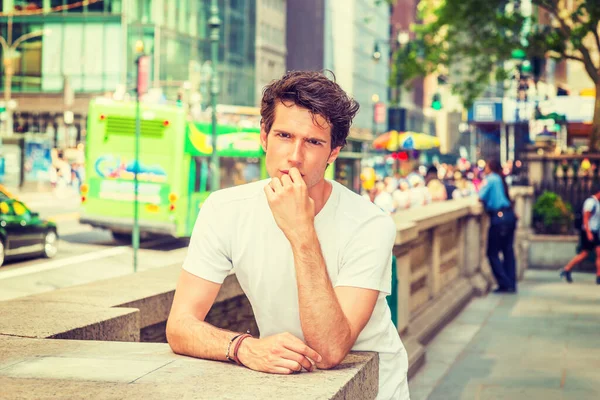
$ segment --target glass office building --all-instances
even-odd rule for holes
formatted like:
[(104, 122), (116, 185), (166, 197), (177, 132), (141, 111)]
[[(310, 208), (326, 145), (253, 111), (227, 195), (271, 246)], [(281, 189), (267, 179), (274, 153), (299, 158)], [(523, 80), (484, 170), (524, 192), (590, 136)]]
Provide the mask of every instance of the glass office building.
[[(0, 35), (10, 43), (29, 33), (43, 31), (43, 35), (26, 40), (13, 51), (2, 49), (3, 63), (0, 67), (0, 73), (5, 76), (6, 58), (11, 57), (14, 73), (11, 86), (14, 97), (24, 93), (45, 95), (61, 93), (66, 78), (77, 97), (115, 91), (120, 85), (131, 90), (135, 85), (135, 45), (138, 40), (144, 41), (145, 53), (151, 56), (151, 86), (162, 88), (167, 98), (174, 98), (188, 80), (194, 81), (196, 90), (208, 96), (210, 48), (208, 21), (210, 10), (210, 0), (90, 0), (90, 4), (82, 6), (80, 0), (46, 0), (32, 1), (2, 0), (0, 4), (3, 13), (0, 17)], [(252, 105), (254, 101), (255, 61), (255, 0), (219, 0), (219, 10), (222, 21), (219, 44), (219, 66), (220, 86), (219, 103), (227, 104)], [(18, 107), (27, 109), (27, 104), (21, 99)], [(0, 86), (4, 92), (6, 82), (3, 78)]]

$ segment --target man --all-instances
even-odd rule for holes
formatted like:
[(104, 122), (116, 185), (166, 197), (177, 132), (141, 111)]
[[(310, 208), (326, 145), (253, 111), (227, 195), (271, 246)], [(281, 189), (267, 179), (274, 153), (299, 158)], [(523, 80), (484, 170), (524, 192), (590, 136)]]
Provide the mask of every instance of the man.
[[(327, 166), (335, 161), (346, 140), (352, 120), (359, 107), (337, 84), (318, 72), (291, 72), (266, 87), (261, 104), (261, 141), (266, 154), (266, 167), (271, 179), (214, 192), (205, 202), (199, 214), (178, 284), (167, 326), (167, 339), (174, 352), (206, 359), (227, 360), (226, 356), (253, 370), (282, 374), (333, 368), (343, 360), (350, 350), (379, 352), (379, 399), (408, 399), (406, 352), (393, 325), (385, 296), (391, 292), (391, 253), (396, 234), (394, 222), (374, 205), (336, 182), (323, 179)], [(214, 301), (222, 283), (232, 268), (253, 308), (261, 338), (250, 338), (213, 327), (203, 321)]]
[(564, 268), (560, 270), (560, 276), (565, 278), (568, 283), (572, 283), (572, 269), (587, 258), (590, 252), (595, 252), (596, 267), (597, 271), (596, 279), (596, 283), (600, 285), (600, 240), (599, 236), (600, 224), (600, 190), (595, 190), (596, 193), (585, 200), (582, 209), (583, 219), (580, 227), (580, 252), (574, 256)]

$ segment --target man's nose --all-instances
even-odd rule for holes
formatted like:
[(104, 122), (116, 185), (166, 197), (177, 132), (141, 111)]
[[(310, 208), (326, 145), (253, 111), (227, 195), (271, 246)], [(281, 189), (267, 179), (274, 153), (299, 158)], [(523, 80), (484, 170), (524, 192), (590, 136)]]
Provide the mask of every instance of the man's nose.
[(288, 160), (291, 165), (296, 166), (301, 165), (303, 161), (303, 154), (304, 150), (303, 148), (303, 144), (301, 141), (297, 141), (294, 145), (294, 146), (289, 156)]

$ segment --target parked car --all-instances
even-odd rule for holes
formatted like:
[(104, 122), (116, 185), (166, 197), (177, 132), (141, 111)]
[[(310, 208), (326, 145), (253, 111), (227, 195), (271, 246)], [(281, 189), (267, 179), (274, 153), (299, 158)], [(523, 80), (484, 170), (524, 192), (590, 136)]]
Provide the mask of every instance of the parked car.
[(0, 190), (0, 268), (7, 259), (21, 256), (38, 254), (47, 258), (51, 258), (55, 256), (58, 250), (58, 237), (56, 224), (40, 218), (38, 213), (30, 211), (23, 202), (7, 196)]

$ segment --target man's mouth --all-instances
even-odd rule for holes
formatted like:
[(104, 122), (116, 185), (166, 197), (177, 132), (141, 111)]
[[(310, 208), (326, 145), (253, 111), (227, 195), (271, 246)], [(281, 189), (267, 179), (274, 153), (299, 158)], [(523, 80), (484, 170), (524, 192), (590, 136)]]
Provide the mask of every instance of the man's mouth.
[[(287, 175), (289, 175), (289, 170), (280, 170), (280, 173)], [(301, 176), (304, 177), (305, 175), (301, 173)]]

